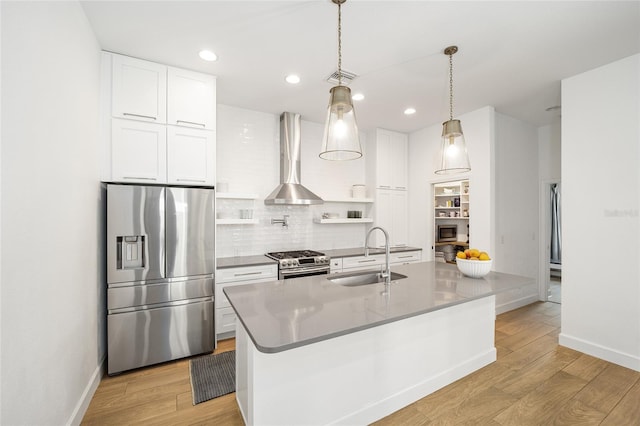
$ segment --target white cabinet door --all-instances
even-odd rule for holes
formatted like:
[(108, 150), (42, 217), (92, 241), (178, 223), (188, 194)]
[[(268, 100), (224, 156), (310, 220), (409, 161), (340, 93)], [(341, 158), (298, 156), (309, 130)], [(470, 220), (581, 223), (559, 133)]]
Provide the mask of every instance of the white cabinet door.
[(215, 130), (216, 118), (216, 80), (214, 76), (168, 67), (168, 103), (167, 120), (168, 124), (198, 128), (202, 129)]
[(390, 147), (391, 167), (391, 186), (393, 189), (406, 190), (407, 186), (408, 142), (408, 137), (406, 134), (396, 133), (392, 133)]
[(421, 250), (414, 251), (393, 253), (392, 252), (390, 262), (393, 264), (406, 264), (420, 262), (422, 256)]
[(167, 67), (162, 65), (134, 58), (113, 54), (112, 83), (112, 116), (115, 117), (146, 121), (157, 123), (166, 123), (166, 101)]
[(232, 337), (235, 331), (236, 317), (235, 312), (223, 292), (224, 287), (272, 281), (277, 280), (277, 266), (274, 262), (273, 264), (218, 269), (216, 272), (215, 298), (216, 322), (215, 324), (217, 339), (221, 337), (225, 338)]
[(166, 183), (166, 127), (162, 125), (135, 121), (131, 120), (112, 119), (112, 142), (111, 146), (112, 168), (112, 179), (119, 182)]
[[(381, 227), (389, 233), (392, 233), (392, 200), (391, 196), (393, 191), (389, 189), (376, 189), (375, 210), (375, 214), (374, 225)], [(375, 231), (373, 245), (377, 247), (384, 247), (385, 243), (384, 235), (379, 231)]]
[[(376, 194), (375, 209), (376, 213), (375, 218), (375, 225), (383, 228), (388, 232), (390, 240), (390, 245), (394, 247), (408, 245), (408, 206), (407, 191), (399, 190), (377, 189)], [(380, 247), (384, 247), (384, 235), (380, 232), (375, 232), (375, 246)]]
[(174, 126), (167, 126), (167, 180), (169, 184), (215, 185), (216, 154), (215, 149), (215, 132)]
[(347, 257), (342, 259), (343, 261), (343, 272), (350, 272), (359, 271), (374, 270), (378, 271), (382, 268), (380, 267), (385, 264), (385, 255), (377, 255)]
[(391, 132), (381, 129), (377, 129), (376, 134), (376, 188), (392, 189), (392, 180), (393, 172), (392, 174), (391, 136)]
[(384, 189), (394, 189), (407, 190), (408, 138), (406, 134), (381, 129), (377, 129), (376, 134), (376, 163), (375, 167), (376, 171), (376, 187)]
[(408, 206), (407, 191), (393, 190), (391, 193), (391, 213), (392, 221), (390, 237), (392, 246), (408, 246)]

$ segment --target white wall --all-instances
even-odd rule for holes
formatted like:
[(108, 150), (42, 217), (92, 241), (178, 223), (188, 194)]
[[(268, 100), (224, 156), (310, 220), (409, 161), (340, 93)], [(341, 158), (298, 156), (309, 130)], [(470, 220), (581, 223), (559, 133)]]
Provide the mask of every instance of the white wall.
[[(362, 246), (364, 242), (365, 224), (339, 224), (323, 225), (313, 223), (313, 218), (321, 216), (322, 212), (336, 212), (345, 218), (347, 210), (363, 210), (367, 212), (371, 205), (338, 203), (327, 203), (317, 206), (264, 206), (264, 199), (280, 182), (279, 115), (259, 112), (218, 104), (217, 119), (217, 180), (228, 180), (229, 192), (255, 194), (259, 198), (254, 201), (246, 200), (218, 200), (218, 213), (223, 214), (238, 215), (238, 209), (254, 208), (254, 217), (260, 221), (255, 225), (218, 225), (217, 230), (217, 257), (263, 254), (270, 251), (300, 249), (312, 249), (319, 250)], [(326, 161), (319, 158), (323, 125), (301, 120), (301, 184), (323, 198), (345, 198), (350, 196), (351, 185), (365, 183), (365, 159), (341, 162)], [(290, 216), (288, 229), (270, 222), (271, 218), (281, 218), (286, 214)], [(366, 151), (366, 134), (361, 133), (361, 141)]]
[[(538, 133), (536, 127), (530, 124), (496, 112), (495, 199), (496, 203), (495, 214), (495, 225), (496, 243), (494, 256), (493, 269), (497, 271), (537, 278), (538, 270), (538, 212)], [(537, 286), (533, 292), (537, 295)]]
[(567, 79), (562, 82), (563, 115), (562, 120), (563, 263), (562, 328), (560, 344), (624, 366), (640, 371), (640, 231), (639, 223), (640, 171), (640, 54), (630, 57)]
[(538, 160), (539, 166), (538, 173), (540, 181), (559, 181), (561, 176), (561, 121), (558, 117), (552, 124), (544, 126), (538, 128)]
[(2, 349), (2, 425), (79, 423), (100, 376), (100, 366), (105, 354), (103, 337), (104, 313), (99, 307), (104, 305), (101, 258), (102, 237), (98, 137), (99, 47), (80, 5), (75, 2), (2, 2), (2, 130), (1, 179), (2, 209), (1, 213)]
[(439, 166), (439, 159), (442, 125), (437, 124), (409, 134), (409, 223), (410, 235), (409, 244), (423, 249), (423, 260), (434, 260), (433, 244), (433, 206), (432, 183), (459, 180), (468, 178), (470, 182), (470, 245), (493, 254), (495, 245), (494, 236), (494, 150), (495, 138), (494, 134), (495, 114), (493, 107), (485, 107), (470, 113), (459, 116), (464, 131), (472, 172), (444, 177), (433, 174)]

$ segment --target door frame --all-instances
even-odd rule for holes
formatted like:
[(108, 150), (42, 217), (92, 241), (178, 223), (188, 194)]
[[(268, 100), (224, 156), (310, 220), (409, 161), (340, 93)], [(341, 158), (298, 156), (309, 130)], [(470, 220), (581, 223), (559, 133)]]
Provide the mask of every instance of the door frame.
[(550, 207), (551, 209), (550, 197), (551, 193), (550, 188), (552, 184), (560, 184), (562, 180), (558, 179), (546, 179), (540, 181), (539, 196), (539, 253), (539, 269), (538, 273), (539, 291), (539, 298), (543, 301), (548, 301), (548, 292), (550, 284), (550, 242), (551, 220)]

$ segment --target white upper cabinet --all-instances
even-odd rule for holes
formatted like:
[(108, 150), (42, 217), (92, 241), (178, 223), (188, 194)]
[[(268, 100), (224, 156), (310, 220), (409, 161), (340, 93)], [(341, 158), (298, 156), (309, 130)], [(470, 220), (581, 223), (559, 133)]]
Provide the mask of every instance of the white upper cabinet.
[(408, 135), (377, 128), (376, 133), (376, 162), (375, 166), (376, 172), (376, 187), (386, 189), (407, 190), (408, 139)]
[(215, 130), (216, 104), (216, 80), (214, 76), (168, 67), (168, 83), (167, 90), (168, 96), (167, 119), (168, 124), (211, 130)]
[(169, 184), (192, 185), (215, 185), (215, 167), (216, 163), (215, 142), (215, 133), (211, 131), (205, 131), (169, 125), (167, 129), (167, 180)]
[(132, 120), (112, 119), (112, 141), (111, 146), (112, 166), (111, 171), (113, 180), (123, 182), (154, 183), (166, 183), (166, 130), (164, 125), (140, 122)]
[(102, 177), (103, 181), (128, 182), (150, 182), (168, 184), (213, 186), (215, 182), (216, 94), (216, 80), (214, 76), (170, 67), (160, 64), (103, 51), (103, 79), (101, 85), (104, 115), (101, 120), (102, 136), (104, 143), (104, 161)]
[(112, 116), (122, 118), (160, 123), (166, 123), (167, 93), (167, 67), (163, 65), (130, 57), (113, 54), (112, 84)]

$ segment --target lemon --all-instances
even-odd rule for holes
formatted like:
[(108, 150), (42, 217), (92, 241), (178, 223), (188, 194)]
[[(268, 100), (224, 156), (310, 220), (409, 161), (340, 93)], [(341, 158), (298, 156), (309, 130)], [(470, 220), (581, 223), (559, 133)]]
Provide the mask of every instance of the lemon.
[(480, 251), (477, 249), (473, 248), (469, 250), (469, 256), (467, 257), (474, 258), (478, 258), (480, 254)]
[(478, 257), (480, 261), (481, 260), (490, 260), (490, 259), (489, 255), (485, 252), (481, 252)]
[(462, 259), (466, 259), (466, 254), (464, 252), (460, 251), (458, 251), (457, 254), (457, 258)]

